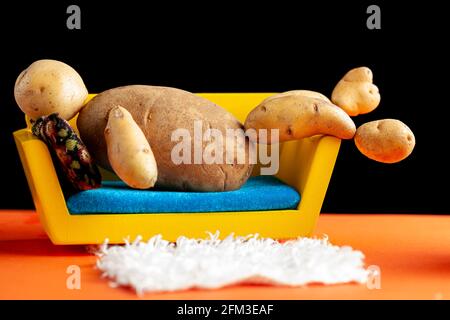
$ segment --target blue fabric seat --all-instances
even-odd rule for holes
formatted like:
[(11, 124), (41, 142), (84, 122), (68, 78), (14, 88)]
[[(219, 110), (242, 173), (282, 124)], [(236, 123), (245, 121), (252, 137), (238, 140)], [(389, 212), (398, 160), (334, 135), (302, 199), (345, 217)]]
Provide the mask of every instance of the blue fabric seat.
[(249, 178), (246, 184), (238, 190), (223, 192), (186, 192), (155, 190), (138, 190), (129, 188), (122, 181), (104, 181), (101, 188), (80, 192), (71, 196), (66, 201), (70, 214), (124, 213), (128, 214), (139, 213), (215, 212), (238, 211), (252, 211), (286, 209), (295, 209), (300, 201), (300, 195), (295, 189), (272, 176), (258, 176)]

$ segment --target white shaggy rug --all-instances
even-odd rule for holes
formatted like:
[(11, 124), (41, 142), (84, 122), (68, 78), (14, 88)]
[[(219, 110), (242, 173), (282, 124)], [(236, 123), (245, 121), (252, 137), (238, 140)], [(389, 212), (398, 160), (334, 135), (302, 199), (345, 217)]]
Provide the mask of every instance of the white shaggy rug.
[(352, 282), (365, 283), (369, 273), (364, 267), (364, 254), (347, 246), (342, 247), (331, 245), (326, 237), (322, 239), (302, 238), (281, 243), (273, 239), (261, 238), (256, 235), (241, 237), (228, 236), (225, 240), (218, 239), (220, 233), (215, 233), (206, 240), (190, 239), (182, 236), (174, 243), (163, 240), (161, 236), (155, 236), (145, 243), (140, 237), (131, 243), (128, 242), (124, 245), (102, 245), (97, 253), (98, 257), (97, 266), (110, 281), (112, 286), (128, 286), (134, 288), (138, 294), (154, 291), (173, 291), (194, 288), (204, 288), (211, 289), (239, 283), (250, 283), (291, 286), (300, 286), (312, 283), (334, 284)]

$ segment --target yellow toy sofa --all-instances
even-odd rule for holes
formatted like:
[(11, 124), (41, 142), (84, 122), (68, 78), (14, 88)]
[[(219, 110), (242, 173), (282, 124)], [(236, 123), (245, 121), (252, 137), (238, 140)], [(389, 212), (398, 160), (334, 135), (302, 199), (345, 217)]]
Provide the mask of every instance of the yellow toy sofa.
[[(295, 188), (301, 195), (301, 200), (297, 208), (293, 210), (223, 212), (194, 213), (187, 208), (185, 213), (96, 214), (73, 215), (69, 213), (61, 186), (47, 145), (32, 134), (28, 124), (27, 128), (19, 130), (13, 133), (37, 212), (48, 236), (54, 244), (101, 244), (108, 238), (110, 243), (123, 243), (125, 238), (133, 239), (140, 234), (145, 240), (159, 233), (166, 239), (174, 241), (181, 235), (189, 237), (206, 238), (209, 232), (220, 231), (221, 238), (233, 233), (237, 235), (259, 234), (264, 237), (270, 237), (278, 239), (285, 239), (311, 235), (315, 227), (332, 173), (340, 146), (340, 139), (329, 136), (316, 136), (300, 140), (282, 143), (280, 147), (280, 169), (276, 176), (285, 183)], [(272, 93), (209, 93), (199, 95), (214, 102), (228, 110), (243, 122), (249, 111)], [(76, 128), (76, 120), (72, 119), (70, 124)]]

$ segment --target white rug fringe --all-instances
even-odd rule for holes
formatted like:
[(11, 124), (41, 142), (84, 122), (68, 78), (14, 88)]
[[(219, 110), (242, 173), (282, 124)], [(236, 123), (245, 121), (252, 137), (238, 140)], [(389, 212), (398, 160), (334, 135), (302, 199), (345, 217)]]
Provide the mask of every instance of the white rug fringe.
[(369, 273), (364, 267), (364, 254), (347, 246), (340, 247), (330, 244), (326, 235), (323, 239), (301, 238), (281, 243), (269, 238), (261, 238), (257, 235), (242, 237), (229, 236), (223, 240), (219, 240), (219, 233), (215, 232), (209, 239), (203, 240), (180, 237), (174, 244), (162, 239), (160, 235), (152, 237), (148, 242), (143, 242), (140, 236), (132, 243), (109, 246), (106, 242), (97, 253), (98, 257), (97, 266), (102, 272), (104, 276), (110, 279), (113, 286), (129, 286), (135, 289), (138, 294), (151, 291), (173, 291), (194, 288), (206, 288), (211, 289), (239, 283), (266, 284), (292, 286), (300, 286), (312, 283), (334, 284), (352, 282), (365, 283)]

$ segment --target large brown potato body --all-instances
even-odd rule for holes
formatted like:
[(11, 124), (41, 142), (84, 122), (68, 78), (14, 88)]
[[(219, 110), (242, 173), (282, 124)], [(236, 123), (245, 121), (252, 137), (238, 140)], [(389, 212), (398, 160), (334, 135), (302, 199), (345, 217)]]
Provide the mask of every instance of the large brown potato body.
[[(98, 95), (81, 110), (77, 122), (78, 129), (83, 140), (99, 165), (108, 169), (112, 168), (108, 160), (106, 145), (103, 133), (106, 126), (109, 112), (113, 107), (119, 105), (128, 110), (137, 124), (142, 130), (151, 145), (158, 167), (158, 180), (156, 186), (179, 190), (210, 191), (217, 191), (237, 189), (247, 181), (252, 169), (252, 165), (248, 163), (248, 139), (234, 154), (235, 164), (175, 164), (171, 158), (172, 148), (181, 141), (171, 141), (172, 132), (177, 129), (183, 128), (189, 131), (191, 138), (191, 160), (194, 161), (194, 124), (195, 120), (201, 120), (203, 134), (209, 128), (219, 129), (225, 138), (226, 129), (241, 129), (242, 125), (235, 117), (224, 109), (205, 99), (188, 92), (176, 88), (136, 85), (110, 89)], [(237, 152), (245, 154), (246, 163), (242, 164), (237, 163)], [(203, 151), (210, 142), (199, 142)]]

